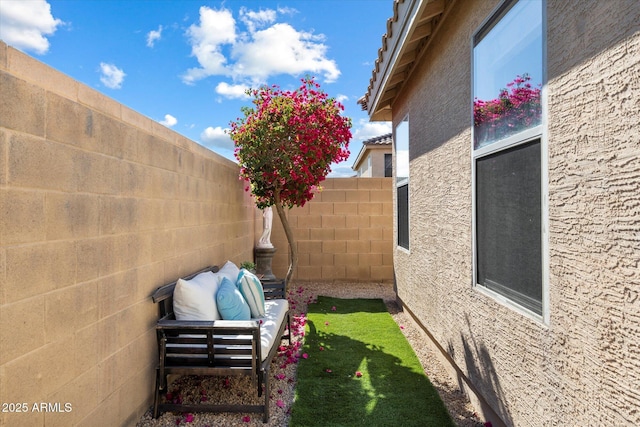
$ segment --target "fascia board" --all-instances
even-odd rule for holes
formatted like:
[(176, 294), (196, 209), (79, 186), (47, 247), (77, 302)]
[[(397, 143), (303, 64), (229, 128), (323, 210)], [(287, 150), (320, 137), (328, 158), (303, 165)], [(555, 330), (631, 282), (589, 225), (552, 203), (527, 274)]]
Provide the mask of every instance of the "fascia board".
[(359, 165), (363, 159), (364, 154), (367, 149), (367, 146), (363, 144), (353, 165), (352, 168), (356, 172)]
[[(397, 21), (392, 24), (392, 34), (389, 40), (391, 49), (387, 49), (382, 52), (381, 71), (375, 81), (372, 89), (373, 99), (373, 103), (369, 108), (370, 116), (375, 115), (379, 106), (381, 100), (386, 86), (394, 71), (397, 67), (398, 61), (402, 56), (403, 48), (412, 29), (415, 24), (418, 13), (422, 8), (422, 3), (426, 0), (406, 0), (398, 6)], [(395, 33), (399, 36), (394, 37)]]

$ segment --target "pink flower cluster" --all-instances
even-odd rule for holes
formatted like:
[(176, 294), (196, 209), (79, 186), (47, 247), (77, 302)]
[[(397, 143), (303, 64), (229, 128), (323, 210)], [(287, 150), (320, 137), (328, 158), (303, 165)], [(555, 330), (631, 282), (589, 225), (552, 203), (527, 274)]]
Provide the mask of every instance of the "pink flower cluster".
[(177, 417), (176, 420), (175, 424), (177, 425), (186, 424), (192, 423), (195, 419), (193, 414), (191, 413), (186, 413), (181, 416), (182, 417)]
[(277, 86), (266, 86), (246, 92), (253, 97), (254, 108), (243, 107), (244, 116), (231, 123), (229, 133), (235, 144), (235, 155), (241, 166), (240, 176), (250, 184), (245, 188), (254, 195), (259, 208), (274, 205), (278, 198), (285, 207), (302, 206), (313, 197), (313, 192), (330, 171), (331, 163), (346, 160), (349, 155), (348, 144), (351, 138), (351, 120), (341, 115), (345, 107), (320, 89), (320, 85), (311, 78), (304, 78), (300, 87), (294, 91), (281, 89)]
[(507, 84), (507, 88), (502, 89), (497, 98), (490, 100), (475, 99), (473, 108), (474, 120), (474, 143), (476, 148), (487, 142), (497, 140), (539, 124), (541, 119), (541, 106), (540, 101), (541, 91), (539, 87), (535, 88), (530, 84), (531, 77), (526, 73), (521, 76), (517, 75), (513, 81)]
[[(305, 328), (307, 320), (306, 314), (302, 313), (298, 315), (294, 314), (291, 320), (291, 329), (290, 333), (292, 338), (291, 345), (287, 346), (283, 345), (279, 345), (279, 355), (283, 360), (279, 367), (284, 370), (288, 365), (297, 363), (300, 358), (307, 358), (309, 354), (299, 354), (303, 343), (301, 339), (293, 339), (294, 337), (303, 338), (305, 334)], [(299, 303), (298, 299), (303, 295), (304, 290), (301, 286), (294, 292), (290, 292), (288, 296), (291, 311), (295, 313)], [(305, 303), (308, 304), (313, 301), (313, 297), (309, 297)], [(283, 374), (277, 374), (275, 379), (284, 379), (277, 377)]]
[[(291, 320), (291, 344), (287, 345), (281, 344), (278, 348), (278, 366), (281, 371), (274, 374), (274, 378), (278, 381), (285, 381), (291, 383), (295, 380), (288, 377), (283, 371), (290, 365), (298, 363), (300, 359), (305, 359), (310, 356), (306, 353), (301, 353), (307, 320), (306, 314), (298, 310), (313, 302), (315, 298), (310, 296), (303, 303), (304, 293), (304, 289), (300, 286), (297, 290), (289, 292), (287, 298), (289, 302), (290, 309), (293, 314)], [(282, 399), (276, 399), (276, 406), (285, 410), (286, 404)], [(277, 390), (277, 394), (284, 394), (281, 388)]]

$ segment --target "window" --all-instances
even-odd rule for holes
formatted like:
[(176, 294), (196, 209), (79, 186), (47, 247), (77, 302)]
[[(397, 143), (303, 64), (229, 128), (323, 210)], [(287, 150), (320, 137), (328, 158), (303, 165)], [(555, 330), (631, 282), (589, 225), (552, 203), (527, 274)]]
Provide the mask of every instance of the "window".
[(384, 177), (391, 177), (393, 176), (393, 172), (392, 155), (390, 154), (384, 154)]
[(545, 161), (546, 146), (542, 133), (543, 44), (543, 1), (513, 1), (504, 2), (473, 37), (473, 107), (474, 251), (474, 283), (499, 299), (538, 315), (543, 316), (544, 294), (544, 257), (545, 245), (543, 204), (546, 174), (542, 166)]
[(397, 245), (408, 250), (409, 248), (409, 150), (409, 139), (408, 118), (406, 118), (398, 124), (395, 129), (395, 134), (394, 143), (396, 163), (396, 179), (397, 201)]

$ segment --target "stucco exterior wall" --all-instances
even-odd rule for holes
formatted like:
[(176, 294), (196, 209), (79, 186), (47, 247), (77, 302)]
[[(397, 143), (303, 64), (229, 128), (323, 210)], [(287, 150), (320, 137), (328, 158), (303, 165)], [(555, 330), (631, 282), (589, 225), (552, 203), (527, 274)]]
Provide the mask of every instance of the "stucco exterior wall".
[(549, 324), (526, 317), (473, 288), (472, 270), (471, 103), (471, 39), (474, 32), (500, 2), (496, 1), (456, 1), (393, 105), (394, 126), (409, 114), (410, 156), (410, 251), (394, 250), (398, 296), (428, 333), (466, 389), (477, 394), (473, 401), (498, 425), (640, 425), (640, 219), (640, 134), (637, 127), (640, 114), (640, 2), (622, 0), (614, 2), (547, 0), (547, 120), (549, 267)]
[[(391, 155), (391, 146), (381, 146), (372, 145), (370, 146), (365, 146), (365, 154), (357, 165), (354, 165), (354, 170), (359, 173), (359, 177), (377, 177), (375, 178), (385, 177), (385, 155), (387, 154)], [(371, 167), (368, 167), (370, 161)]]
[(390, 147), (386, 147), (381, 149), (373, 149), (371, 152), (372, 162), (372, 166), (371, 177), (385, 177), (385, 154), (391, 154)]
[[(0, 43), (0, 399), (4, 403), (27, 403), (28, 413), (0, 413), (0, 426), (103, 426), (134, 425), (151, 403), (157, 355), (154, 327), (158, 313), (149, 296), (156, 287), (206, 266), (230, 259), (238, 263), (250, 258), (260, 225), (257, 211), (238, 178), (237, 165), (16, 50)], [(63, 412), (32, 412), (32, 404), (56, 403)]]

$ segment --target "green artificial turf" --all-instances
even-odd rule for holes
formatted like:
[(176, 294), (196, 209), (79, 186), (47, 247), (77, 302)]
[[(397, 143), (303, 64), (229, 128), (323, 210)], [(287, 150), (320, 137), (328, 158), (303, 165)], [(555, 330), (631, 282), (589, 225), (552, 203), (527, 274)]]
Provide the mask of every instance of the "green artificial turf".
[(380, 299), (339, 299), (320, 296), (317, 303), (308, 305), (305, 341), (298, 367), (294, 402), (289, 425), (293, 427), (330, 426), (400, 426), (441, 427), (454, 425), (443, 403), (425, 374), (417, 357), (408, 342)]

